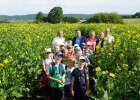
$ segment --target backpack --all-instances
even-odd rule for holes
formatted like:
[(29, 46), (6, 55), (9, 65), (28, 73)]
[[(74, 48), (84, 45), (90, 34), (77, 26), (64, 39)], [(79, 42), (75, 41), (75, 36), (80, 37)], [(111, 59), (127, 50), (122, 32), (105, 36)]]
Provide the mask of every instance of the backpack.
[[(63, 66), (63, 64), (61, 62), (58, 67), (59, 67), (59, 73), (56, 74), (60, 74), (62, 77), (63, 72), (62, 74)], [(52, 68), (51, 75), (52, 77), (55, 73), (55, 63), (52, 63)]]

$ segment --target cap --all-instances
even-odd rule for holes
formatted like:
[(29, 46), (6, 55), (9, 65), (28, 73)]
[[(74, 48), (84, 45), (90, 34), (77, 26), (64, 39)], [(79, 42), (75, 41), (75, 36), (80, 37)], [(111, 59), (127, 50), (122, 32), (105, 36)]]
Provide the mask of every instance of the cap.
[(68, 45), (67, 48), (72, 48), (72, 46)]
[(78, 46), (79, 48), (79, 45), (78, 44), (74, 44), (74, 47)]
[(78, 58), (80, 59), (78, 60), (85, 60), (86, 62), (86, 58), (83, 56), (82, 56)]
[(45, 51), (46, 53), (51, 52), (51, 48), (46, 48)]
[(62, 53), (61, 52), (57, 52), (56, 51), (55, 56), (62, 56), (63, 57)]
[(83, 43), (80, 45), (84, 46), (87, 44)]
[(77, 47), (73, 50), (81, 50), (81, 48), (79, 47)]
[(88, 41), (86, 44), (87, 45), (91, 45)]

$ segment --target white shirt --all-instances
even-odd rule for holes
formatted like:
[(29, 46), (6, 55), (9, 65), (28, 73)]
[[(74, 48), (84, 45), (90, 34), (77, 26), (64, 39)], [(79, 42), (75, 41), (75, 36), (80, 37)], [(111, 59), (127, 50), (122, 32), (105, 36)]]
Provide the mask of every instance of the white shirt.
[(97, 44), (102, 44), (100, 43), (104, 40), (99, 39), (99, 43)]
[[(114, 37), (110, 35), (108, 35), (108, 41), (110, 44), (113, 40), (114, 42)], [(106, 38), (106, 37), (105, 36), (105, 38)]]
[(72, 73), (74, 69), (74, 67), (71, 68), (67, 67), (66, 71), (65, 84), (66, 85), (67, 85), (71, 84), (72, 78), (71, 72)]
[(59, 45), (65, 42), (65, 38), (64, 38), (57, 37), (53, 39), (52, 44), (53, 48), (55, 46), (61, 46)]

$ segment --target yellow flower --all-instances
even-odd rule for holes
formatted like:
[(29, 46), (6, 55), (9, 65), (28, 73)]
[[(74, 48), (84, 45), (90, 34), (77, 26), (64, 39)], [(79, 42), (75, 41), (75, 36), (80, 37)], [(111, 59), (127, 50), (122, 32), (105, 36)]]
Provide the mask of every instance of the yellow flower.
[(110, 76), (114, 78), (115, 76), (115, 74), (111, 73), (109, 73), (109, 77)]
[(101, 71), (101, 69), (102, 68), (98, 67), (94, 70), (99, 71)]
[(118, 68), (118, 70), (121, 70), (121, 68)]
[(26, 92), (29, 92), (31, 90), (28, 88), (26, 88)]
[(6, 63), (5, 64), (9, 62), (8, 59), (6, 59), (2, 61), (4, 62), (2, 63)]
[(105, 70), (106, 73), (109, 73), (107, 72), (109, 71)]
[(0, 66), (2, 67), (5, 66), (1, 63), (0, 62)]
[(104, 71), (102, 71), (102, 74), (106, 74), (106, 72)]
[(111, 56), (113, 54), (109, 53), (107, 54)]
[(19, 78), (19, 75), (16, 76)]
[(125, 55), (121, 54), (119, 55), (122, 57)]
[(13, 58), (11, 56), (7, 56), (11, 59)]
[(99, 49), (101, 47), (98, 45), (97, 44), (96, 49)]
[(140, 52), (140, 48), (137, 48), (137, 52)]
[(129, 71), (130, 76), (131, 75), (135, 75), (135, 72), (131, 71)]
[(125, 67), (128, 67), (128, 64), (124, 64), (121, 66)]

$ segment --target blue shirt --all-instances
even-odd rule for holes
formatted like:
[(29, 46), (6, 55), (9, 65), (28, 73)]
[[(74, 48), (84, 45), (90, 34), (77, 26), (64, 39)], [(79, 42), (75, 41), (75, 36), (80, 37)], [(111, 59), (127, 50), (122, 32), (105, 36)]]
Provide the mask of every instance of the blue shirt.
[(76, 37), (75, 45), (76, 44), (78, 44), (80, 47), (80, 41), (81, 43), (80, 38), (81, 37)]

